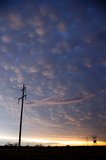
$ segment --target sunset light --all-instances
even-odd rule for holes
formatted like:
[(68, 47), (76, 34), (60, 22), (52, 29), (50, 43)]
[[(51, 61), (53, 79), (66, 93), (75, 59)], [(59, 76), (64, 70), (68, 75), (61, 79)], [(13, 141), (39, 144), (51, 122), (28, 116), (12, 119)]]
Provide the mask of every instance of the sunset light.
[[(66, 140), (62, 141), (64, 140), (50, 139), (45, 139), (41, 138), (43, 139), (38, 138), (40, 139), (34, 138), (22, 138), (22, 144), (24, 145), (28, 145), (28, 144), (32, 146), (40, 145), (45, 146), (68, 146), (66, 145), (73, 146), (92, 146), (94, 145), (92, 141), (89, 141), (87, 142), (83, 140)], [(2, 143), (6, 145), (7, 144), (9, 144), (7, 143), (13, 144), (18, 142), (18, 138), (14, 137), (2, 136), (0, 136), (0, 142), (4, 142)], [(106, 146), (106, 142), (100, 141), (98, 141), (96, 145), (97, 146)]]

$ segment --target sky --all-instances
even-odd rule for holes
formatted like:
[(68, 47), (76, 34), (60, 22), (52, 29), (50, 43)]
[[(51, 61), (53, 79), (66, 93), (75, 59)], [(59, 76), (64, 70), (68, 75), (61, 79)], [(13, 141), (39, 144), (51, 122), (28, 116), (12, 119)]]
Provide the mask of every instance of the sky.
[(21, 102), (18, 103), (18, 98), (21, 97), (21, 90), (24, 83), (26, 86), (26, 90), (27, 98), (24, 104), (22, 135), (22, 144), (27, 143), (39, 143), (55, 145), (79, 144), (86, 143), (86, 137), (88, 137), (88, 142), (92, 140), (92, 135), (97, 135), (97, 141), (106, 143), (106, 19), (105, 2), (102, 0), (27, 0), (1, 0), (0, 3), (0, 145), (9, 142), (18, 141)]

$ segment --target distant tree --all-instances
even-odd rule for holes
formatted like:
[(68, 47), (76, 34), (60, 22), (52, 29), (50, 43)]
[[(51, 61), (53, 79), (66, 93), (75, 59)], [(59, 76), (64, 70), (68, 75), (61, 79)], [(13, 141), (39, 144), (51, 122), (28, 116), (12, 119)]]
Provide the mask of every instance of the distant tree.
[(18, 146), (18, 144), (16, 143), (12, 143), (8, 142), (5, 146), (10, 146), (10, 147), (14, 146)]

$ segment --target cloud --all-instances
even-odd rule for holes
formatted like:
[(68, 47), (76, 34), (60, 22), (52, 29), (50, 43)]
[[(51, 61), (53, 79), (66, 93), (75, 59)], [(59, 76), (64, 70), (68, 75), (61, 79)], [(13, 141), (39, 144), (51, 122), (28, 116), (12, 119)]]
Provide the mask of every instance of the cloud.
[(101, 63), (102, 63), (102, 65), (106, 66), (106, 59), (103, 59)]
[(89, 43), (87, 44), (93, 43), (94, 39), (94, 36), (90, 35), (84, 35), (83, 39), (85, 43)]
[(44, 36), (40, 36), (38, 39), (39, 42), (42, 43), (46, 43), (46, 38)]
[(42, 56), (38, 56), (36, 59), (36, 62), (40, 65), (44, 67), (42, 68), (46, 68), (51, 69), (52, 68), (54, 64), (54, 60), (51, 54), (51, 56), (48, 55), (44, 56), (46, 55)]
[(50, 19), (54, 22), (57, 22), (59, 20), (59, 16), (57, 12), (53, 11), (50, 13), (48, 14), (50, 15), (48, 15)]
[(9, 13), (9, 22), (10, 20), (9, 25), (11, 29), (15, 29), (16, 30), (24, 27), (25, 26), (24, 21), (21, 15), (22, 14), (20, 14), (17, 12), (11, 12), (13, 13)]
[(58, 42), (54, 48), (51, 49), (53, 50), (51, 50), (53, 54), (58, 54), (65, 53), (70, 51), (70, 46), (69, 42), (65, 41), (61, 41), (59, 42)]
[(52, 93), (53, 94), (58, 97), (65, 97), (67, 95), (68, 91), (68, 86), (66, 83), (65, 85), (63, 81), (63, 83), (60, 81), (56, 83), (55, 81), (54, 83), (55, 80), (52, 81), (54, 82), (48, 84), (48, 88)]
[(44, 3), (44, 4), (40, 6), (39, 10), (40, 14), (44, 17), (49, 17), (52, 22), (57, 22), (59, 18), (59, 11), (57, 7), (52, 4), (49, 4), (52, 2), (48, 3)]
[(35, 37), (35, 33), (33, 32), (29, 32), (28, 35), (29, 38), (31, 38)]
[(17, 82), (21, 84), (24, 82), (25, 78), (22, 73), (21, 69), (18, 67), (13, 71), (16, 73), (17, 77)]
[(58, 28), (60, 32), (66, 32), (67, 30), (67, 24), (65, 22), (61, 22), (57, 24), (57, 28)]
[(44, 76), (48, 78), (53, 78), (54, 76), (54, 70), (52, 69), (47, 69), (43, 71), (42, 74)]
[(11, 70), (12, 71), (16, 69), (16, 66), (7, 62), (6, 64), (6, 62), (2, 62), (1, 65), (4, 69), (4, 70), (8, 71)]
[(43, 96), (43, 88), (40, 84), (39, 86), (37, 86), (34, 90), (35, 95)]
[(73, 99), (69, 98), (63, 99), (57, 98), (59, 99), (46, 99), (39, 101), (31, 102), (28, 104), (35, 105), (50, 105), (48, 106), (57, 105), (64, 105), (73, 104), (77, 104), (81, 102), (85, 101), (95, 96), (93, 95), (95, 94), (91, 94), (91, 95), (84, 96), (78, 99)]
[(42, 27), (38, 27), (40, 28), (36, 28), (35, 31), (39, 36), (42, 36), (46, 34), (46, 29)]
[(50, 9), (49, 5), (45, 4), (41, 5), (39, 10), (41, 15), (44, 16), (50, 15), (49, 14)]
[(70, 72), (77, 72), (81, 70), (75, 65), (71, 64), (66, 64), (66, 69)]
[(10, 81), (10, 82), (17, 81), (19, 83), (24, 83), (22, 82), (26, 79), (25, 78), (23, 75), (22, 71), (20, 67), (17, 67), (13, 64), (2, 62), (2, 67), (4, 68), (5, 72), (11, 73), (9, 72), (14, 73), (15, 73), (15, 75), (13, 74), (12, 76), (12, 74), (8, 77)]
[[(30, 109), (27, 105), (26, 103), (25, 106), (25, 123), (26, 125), (31, 124), (32, 126), (36, 125), (34, 124), (37, 123), (37, 126), (35, 127), (39, 128), (37, 130), (41, 129), (42, 128), (45, 133), (45, 129), (47, 134), (47, 132), (49, 132), (51, 131), (46, 129), (49, 127), (52, 129), (55, 127), (56, 129), (57, 127), (60, 128), (63, 126), (58, 122), (58, 118), (56, 118), (56, 111), (55, 113), (51, 112), (53, 111), (46, 108), (48, 107), (45, 107), (41, 108), (43, 107), (38, 107), (35, 109), (34, 107), (30, 107)], [(40, 128), (38, 127), (39, 125), (43, 127)], [(43, 113), (42, 111), (43, 109)]]
[(61, 97), (65, 96), (66, 92), (67, 91), (63, 89), (65, 88), (55, 88), (54, 90), (53, 88), (53, 93), (58, 96), (63, 96)]
[(37, 73), (39, 71), (38, 67), (32, 66), (31, 65), (28, 69), (30, 73)]
[(3, 45), (0, 47), (0, 48), (2, 52), (7, 53), (9, 52), (9, 50), (7, 46)]
[(35, 16), (32, 17), (34, 18), (30, 17), (27, 21), (27, 23), (35, 27), (42, 27), (44, 25), (44, 21), (45, 22), (43, 17), (39, 15)]
[(12, 71), (16, 74), (12, 76), (11, 75), (9, 79), (11, 83), (12, 82), (13, 83), (15, 81), (19, 83), (20, 84), (22, 84), (24, 82), (25, 78), (22, 73), (21, 69), (19, 67), (9, 66), (9, 69), (7, 66), (7, 69), (5, 65), (5, 69), (6, 69), (11, 72)]
[(84, 66), (90, 69), (90, 67), (91, 69), (93, 65), (90, 59), (89, 58), (85, 58), (84, 62)]
[(0, 93), (0, 96), (1, 106), (3, 114), (5, 113), (6, 114), (11, 116), (11, 118), (15, 117), (14, 118), (16, 117), (18, 113), (18, 109), (13, 97), (11, 95), (10, 97), (8, 92), (10, 91), (8, 91), (6, 92), (8, 93), (5, 92), (6, 93), (4, 94), (8, 94), (6, 95), (4, 95)]
[[(40, 71), (40, 69), (37, 65), (32, 63), (32, 64), (28, 62), (30, 61), (26, 60), (27, 61), (23, 64), (20, 64), (20, 68), (26, 72), (26, 73), (30, 74), (34, 74)], [(23, 71), (22, 70), (22, 72), (23, 72)]]
[(2, 37), (2, 41), (6, 43), (11, 43), (13, 39), (13, 37), (12, 36), (8, 34), (4, 34)]
[[(28, 103), (29, 104), (36, 106), (37, 105), (44, 105), (42, 106), (47, 105), (51, 106), (54, 105), (63, 105), (74, 104), (78, 104), (82, 102), (86, 101), (96, 96), (96, 93), (91, 93), (93, 94), (90, 94), (83, 96), (80, 98), (75, 99), (69, 98), (60, 98), (48, 99), (44, 99), (40, 101), (36, 101)], [(102, 93), (106, 91), (105, 89), (100, 91), (98, 92), (101, 93)]]
[(68, 125), (76, 127), (81, 127), (81, 122), (77, 120), (79, 119), (77, 118), (67, 114), (66, 112), (64, 115), (65, 119), (66, 117), (66, 123), (65, 121), (66, 125)]

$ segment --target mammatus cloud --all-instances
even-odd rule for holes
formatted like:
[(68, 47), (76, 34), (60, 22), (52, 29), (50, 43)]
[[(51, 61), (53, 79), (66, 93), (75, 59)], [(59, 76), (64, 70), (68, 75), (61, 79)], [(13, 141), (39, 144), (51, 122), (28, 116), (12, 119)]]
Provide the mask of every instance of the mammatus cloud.
[(43, 20), (42, 16), (38, 15), (36, 17), (35, 15), (32, 19), (32, 17), (28, 20), (28, 24), (29, 24), (35, 27), (42, 27), (44, 24), (44, 18)]
[(12, 42), (12, 36), (10, 35), (3, 35), (2, 37), (2, 41), (6, 43), (8, 43)]
[(49, 70), (44, 70), (42, 73), (42, 75), (48, 78), (53, 78), (54, 74), (54, 70), (52, 69), (47, 69)]
[(9, 13), (9, 21), (10, 21), (9, 25), (11, 29), (15, 29), (16, 30), (21, 28), (25, 26), (23, 22), (22, 17), (19, 13)]
[(38, 27), (40, 28), (36, 28), (35, 31), (39, 36), (42, 36), (46, 34), (46, 29), (44, 28)]
[(67, 24), (64, 22), (60, 22), (62, 23), (58, 23), (57, 26), (60, 32), (65, 32), (67, 29)]
[(54, 48), (51, 49), (53, 50), (51, 50), (53, 54), (58, 54), (65, 53), (69, 51), (70, 51), (71, 48), (70, 45), (67, 41), (61, 40), (63, 41), (58, 42)]

